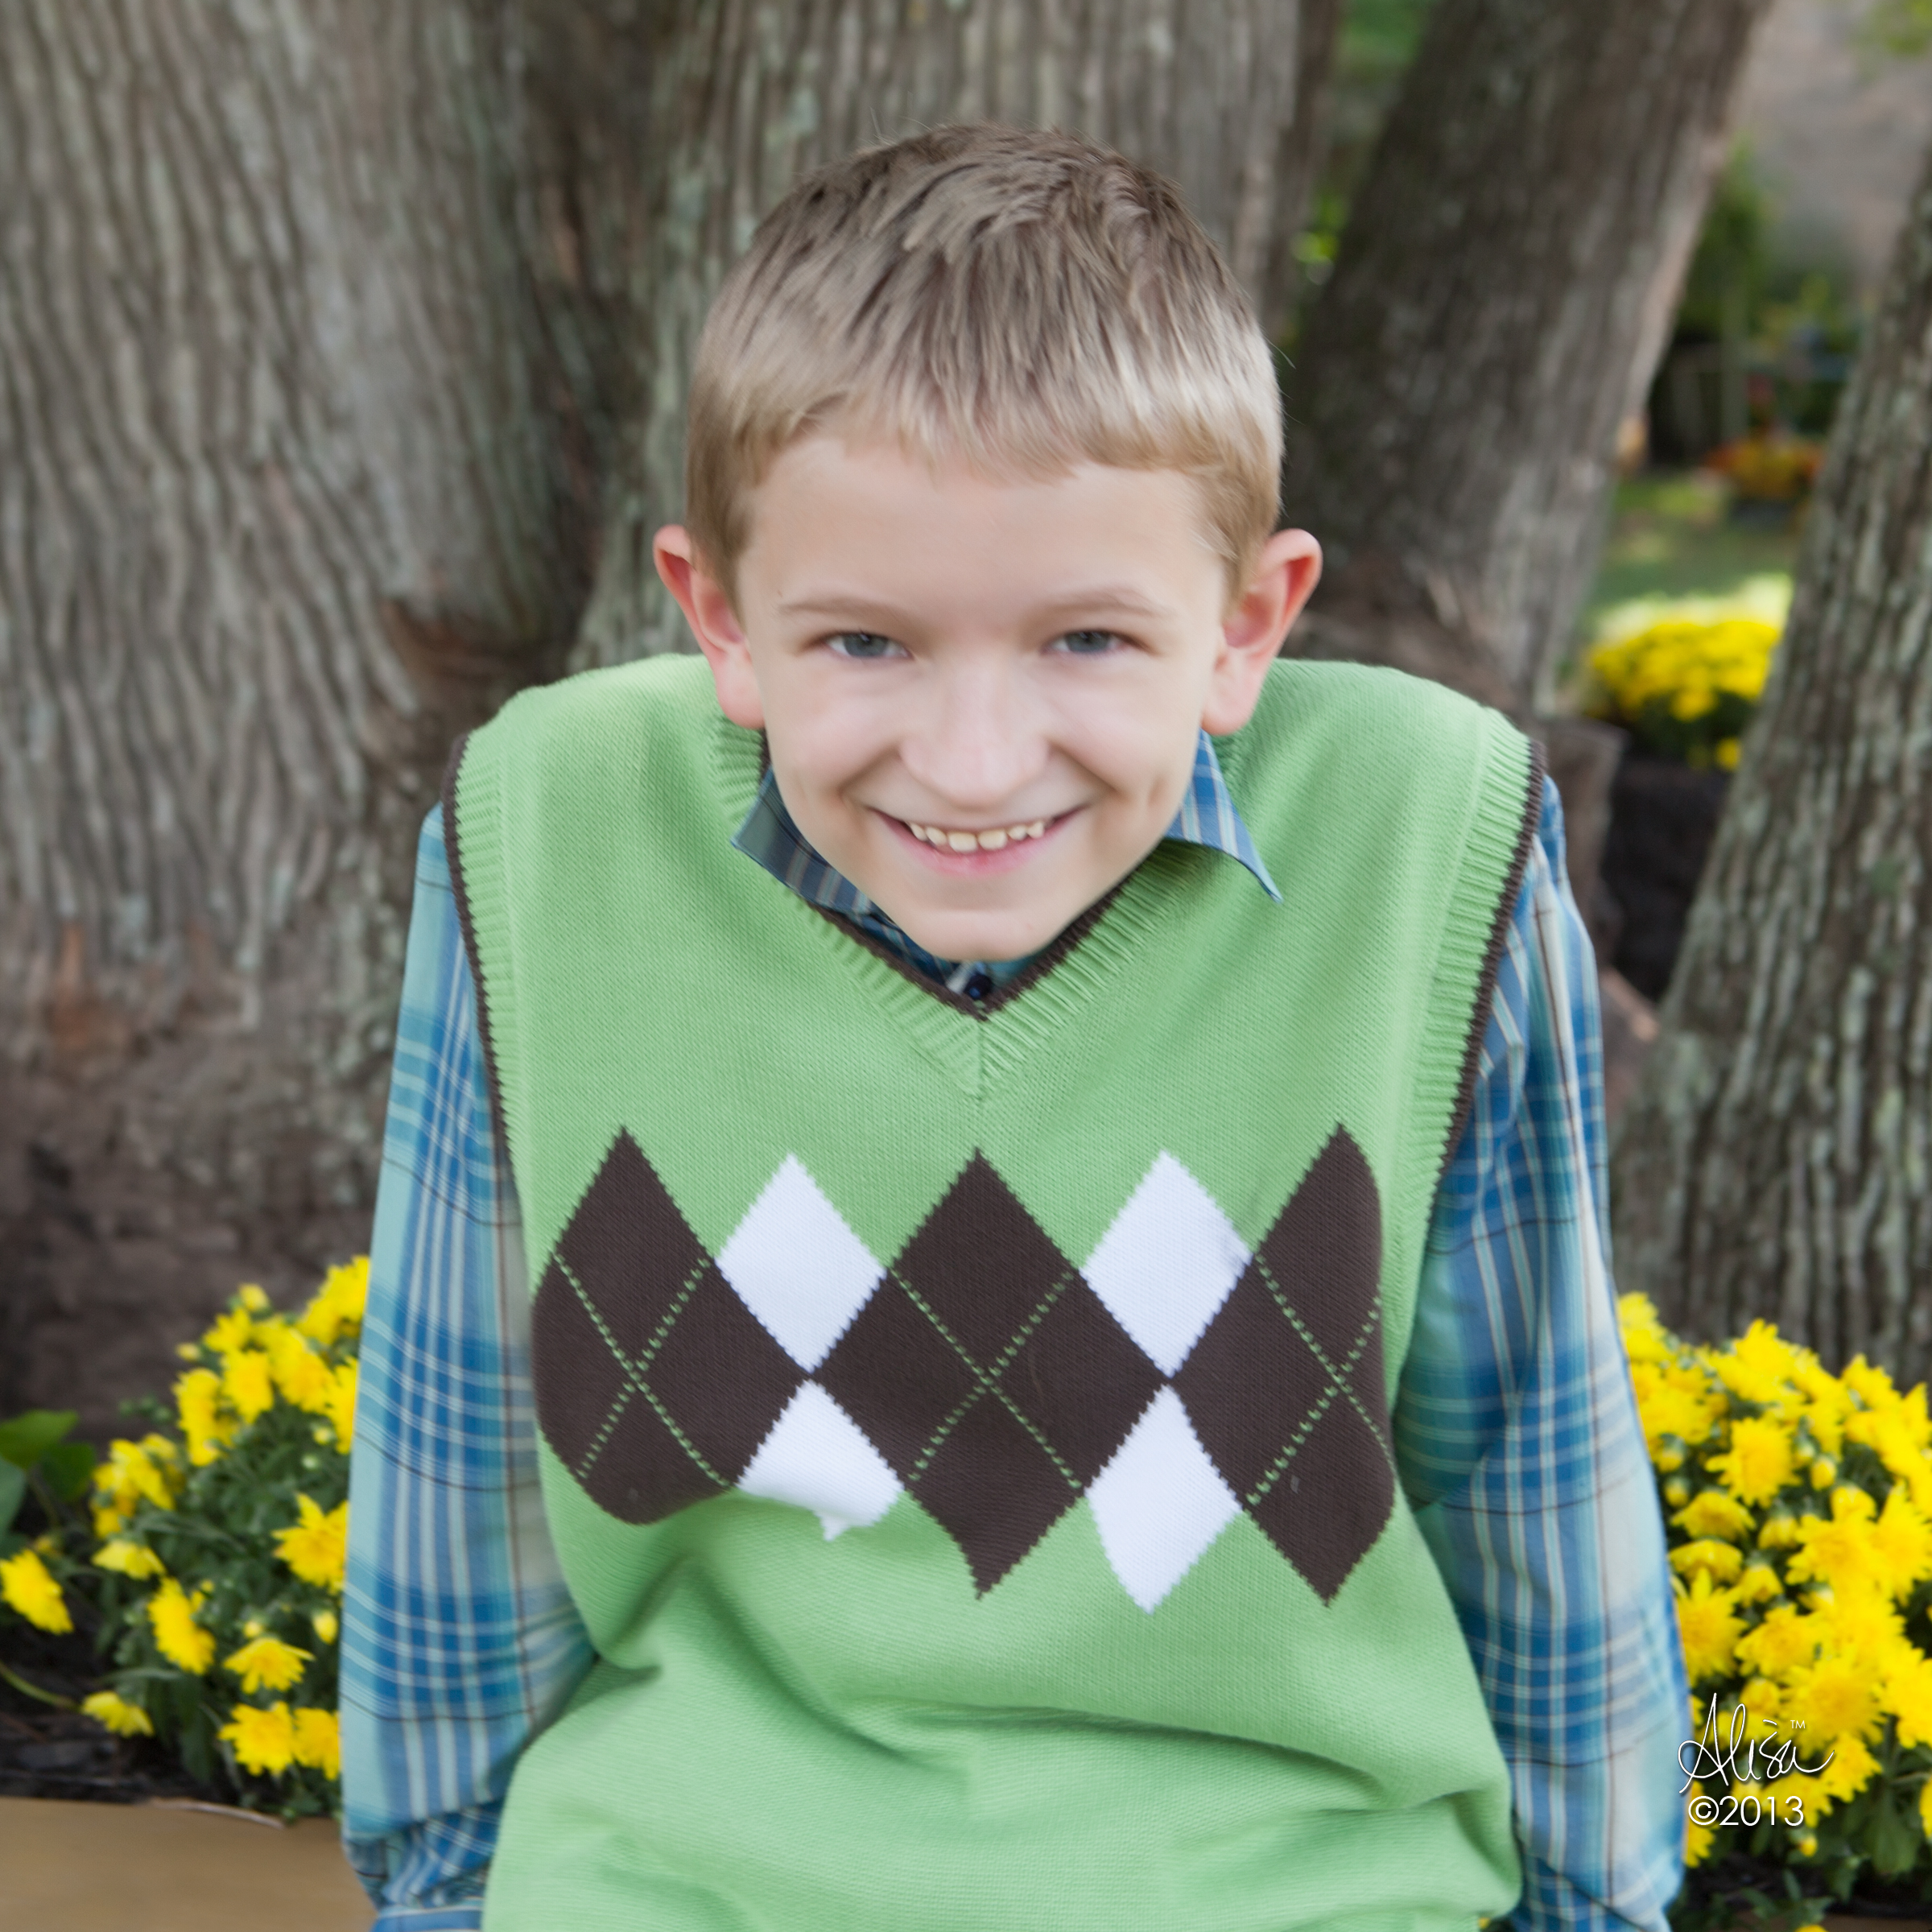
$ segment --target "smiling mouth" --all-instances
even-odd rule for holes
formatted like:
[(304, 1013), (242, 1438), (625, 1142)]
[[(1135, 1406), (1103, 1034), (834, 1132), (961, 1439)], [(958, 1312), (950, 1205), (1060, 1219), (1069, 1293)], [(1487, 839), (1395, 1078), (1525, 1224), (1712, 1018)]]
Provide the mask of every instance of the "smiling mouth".
[(1008, 845), (1042, 837), (1052, 821), (1044, 818), (1009, 826), (980, 831), (953, 829), (902, 820), (914, 837), (938, 849), (960, 852), (1003, 850)]

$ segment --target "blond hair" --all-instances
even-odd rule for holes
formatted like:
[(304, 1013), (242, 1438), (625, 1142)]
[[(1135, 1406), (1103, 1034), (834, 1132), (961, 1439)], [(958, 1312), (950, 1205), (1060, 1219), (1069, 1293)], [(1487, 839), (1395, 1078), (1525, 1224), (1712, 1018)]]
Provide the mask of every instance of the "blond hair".
[(961, 125), (863, 151), (809, 175), (766, 217), (712, 308), (697, 351), (690, 398), (686, 518), (697, 553), (729, 592), (749, 535), (749, 497), (773, 460), (795, 440), (814, 431), (897, 444), (910, 457), (959, 460), (989, 477), (1052, 477), (1084, 460), (1127, 469), (1179, 470), (1197, 479), (1208, 533), (1238, 592), (1276, 520), (1282, 428), (1271, 357), (1246, 295), (1170, 184), (1121, 156), (1073, 134)]

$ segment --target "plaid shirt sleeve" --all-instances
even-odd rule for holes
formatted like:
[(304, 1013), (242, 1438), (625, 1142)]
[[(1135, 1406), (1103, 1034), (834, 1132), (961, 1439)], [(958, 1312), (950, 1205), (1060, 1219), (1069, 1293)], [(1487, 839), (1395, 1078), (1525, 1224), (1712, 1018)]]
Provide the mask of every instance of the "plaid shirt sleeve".
[(1683, 1821), (1677, 1756), (1687, 1701), (1658, 1505), (1623, 1352), (1608, 1269), (1600, 1031), (1594, 959), (1566, 881), (1560, 803), (1548, 785), (1538, 837), (1503, 954), (1468, 1124), (1439, 1191), (1394, 1422), (1401, 1474), (1457, 1612), (1511, 1776), (1525, 1889), (1513, 1922), (1520, 1927), (1662, 1928), (1681, 1879)]
[[(1552, 788), (1502, 959), (1468, 1127), (1441, 1187), (1396, 1422), (1402, 1472), (1458, 1612), (1512, 1775), (1526, 1876), (1520, 1926), (1658, 1927), (1679, 1872), (1677, 1731), (1686, 1703), (1656, 1505), (1631, 1400), (1604, 1263), (1601, 1072), (1594, 968), (1563, 877), (1561, 814)], [(345, 1841), (380, 1912), (376, 1932), (476, 1928), (501, 1806), (518, 1753), (580, 1681), (592, 1659), (544, 1528), (536, 1480), (522, 1236), (507, 1164), (493, 1126), (439, 812), (431, 813), (421, 844), (364, 1331), (342, 1659)]]
[(528, 1359), (527, 1294), (518, 1205), (490, 1113), (470, 979), (451, 888), (439, 807), (422, 833), (372, 1248), (351, 1469), (350, 1535), (341, 1660), (345, 1848), (379, 1911), (377, 1932), (469, 1932), (477, 1927), (502, 1804), (521, 1749), (574, 1690), (592, 1663), (591, 1648), (564, 1584), (541, 1512)]

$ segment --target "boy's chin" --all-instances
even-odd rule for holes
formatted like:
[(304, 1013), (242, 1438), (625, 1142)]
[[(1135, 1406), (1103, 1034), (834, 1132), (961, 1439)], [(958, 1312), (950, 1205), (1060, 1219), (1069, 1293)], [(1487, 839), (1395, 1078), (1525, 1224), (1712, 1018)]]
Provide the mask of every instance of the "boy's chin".
[(880, 898), (880, 906), (919, 947), (938, 958), (952, 961), (1003, 961), (1026, 958), (1046, 947), (1078, 914), (1078, 909), (1059, 919), (1051, 909), (1042, 908), (1023, 914), (968, 915), (908, 906), (903, 912)]

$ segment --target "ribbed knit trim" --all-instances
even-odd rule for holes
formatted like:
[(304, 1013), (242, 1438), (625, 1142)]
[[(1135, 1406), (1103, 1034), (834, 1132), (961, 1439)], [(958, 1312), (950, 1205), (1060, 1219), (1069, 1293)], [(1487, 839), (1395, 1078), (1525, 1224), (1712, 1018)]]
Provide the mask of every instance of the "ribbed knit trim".
[(492, 1121), (501, 1144), (508, 1146), (507, 1123), (502, 1095), (484, 975), (476, 936), (458, 828), (457, 799), (459, 774), (472, 733), (464, 732), (454, 741), (446, 764), (441, 789), (445, 851), (462, 939), (469, 966), (476, 1005), (478, 1034), (482, 1044)]
[(1461, 1072), (1443, 1152), (1438, 1183), (1452, 1159), (1468, 1121), (1478, 1076), (1481, 1048), (1493, 1004), (1497, 976), (1540, 819), (1546, 765), (1542, 745), (1533, 739), (1529, 741), (1528, 775), (1521, 820), (1504, 886), (1497, 902), (1482, 963), (1464, 1045)]

